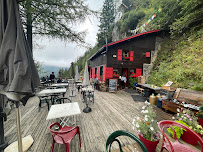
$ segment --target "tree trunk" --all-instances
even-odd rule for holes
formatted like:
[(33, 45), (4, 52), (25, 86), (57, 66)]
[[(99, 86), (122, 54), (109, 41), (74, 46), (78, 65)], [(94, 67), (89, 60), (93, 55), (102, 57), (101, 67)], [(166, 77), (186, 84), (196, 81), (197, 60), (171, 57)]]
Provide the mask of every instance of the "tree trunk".
[(31, 6), (31, 0), (27, 0), (26, 3), (26, 7), (27, 21), (27, 37), (28, 43), (32, 52), (33, 52), (33, 48), (32, 37), (32, 21)]

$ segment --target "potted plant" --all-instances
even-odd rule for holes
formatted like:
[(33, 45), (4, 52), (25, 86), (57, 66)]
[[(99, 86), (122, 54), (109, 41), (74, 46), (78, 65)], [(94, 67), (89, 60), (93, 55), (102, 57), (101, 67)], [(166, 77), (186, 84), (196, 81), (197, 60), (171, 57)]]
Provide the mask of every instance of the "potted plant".
[[(176, 110), (180, 113), (177, 113), (177, 118), (173, 117), (173, 119), (177, 119), (175, 121), (180, 123), (188, 127), (194, 131), (201, 136), (203, 134), (203, 130), (202, 126), (198, 124), (197, 119), (198, 119), (194, 114), (194, 113), (189, 110), (186, 110), (178, 109)], [(176, 133), (178, 139), (179, 138), (180, 138), (186, 142), (192, 145), (196, 145), (197, 144), (197, 140), (195, 138), (191, 138), (194, 136), (193, 135), (179, 127), (175, 128), (175, 126), (173, 127)], [(172, 129), (168, 128), (169, 133), (171, 133), (173, 137)]]
[(140, 139), (145, 145), (149, 152), (154, 152), (158, 143), (159, 143), (160, 138), (160, 134), (158, 133), (157, 122), (155, 121), (156, 115), (155, 110), (154, 112), (153, 108), (150, 103), (146, 101), (145, 104), (146, 105), (142, 107), (142, 109), (141, 113), (143, 114), (143, 118), (136, 117), (138, 118), (136, 119), (134, 119), (133, 122), (133, 128), (137, 130), (137, 133)]
[[(198, 120), (199, 126), (200, 124), (203, 128), (203, 104), (201, 104), (198, 114)], [(200, 100), (199, 102), (201, 102)]]

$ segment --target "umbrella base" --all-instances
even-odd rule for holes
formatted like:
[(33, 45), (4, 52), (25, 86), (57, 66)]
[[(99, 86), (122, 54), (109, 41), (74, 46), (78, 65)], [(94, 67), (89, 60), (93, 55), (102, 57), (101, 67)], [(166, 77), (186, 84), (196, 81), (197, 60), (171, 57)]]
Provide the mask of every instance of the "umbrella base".
[(82, 110), (84, 111), (82, 112), (87, 113), (91, 112), (91, 108), (89, 107), (87, 107)]
[[(29, 135), (27, 136), (23, 138), (22, 138), (23, 152), (28, 150), (30, 148), (34, 141), (31, 135)], [(16, 140), (15, 142), (11, 144), (7, 147), (6, 148), (4, 151), (5, 152), (17, 152), (18, 150), (18, 143)]]

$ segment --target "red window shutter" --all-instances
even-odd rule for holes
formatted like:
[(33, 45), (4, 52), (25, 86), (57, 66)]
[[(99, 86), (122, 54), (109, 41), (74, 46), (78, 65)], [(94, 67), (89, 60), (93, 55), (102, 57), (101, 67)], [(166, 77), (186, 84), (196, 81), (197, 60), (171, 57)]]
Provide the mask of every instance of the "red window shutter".
[(90, 69), (90, 78), (92, 78), (92, 69)]
[(97, 78), (100, 79), (100, 67), (97, 67)]
[(103, 69), (103, 81), (105, 81), (106, 77), (106, 66), (104, 64)]
[(107, 67), (106, 68), (106, 79), (110, 79), (113, 78), (113, 68)]
[(146, 57), (150, 57), (150, 52), (146, 52)]
[(143, 75), (142, 74), (142, 69), (136, 69), (136, 77)]
[(117, 60), (122, 61), (122, 50), (120, 49), (118, 49)]
[(133, 61), (134, 55), (134, 51), (130, 51), (130, 61)]

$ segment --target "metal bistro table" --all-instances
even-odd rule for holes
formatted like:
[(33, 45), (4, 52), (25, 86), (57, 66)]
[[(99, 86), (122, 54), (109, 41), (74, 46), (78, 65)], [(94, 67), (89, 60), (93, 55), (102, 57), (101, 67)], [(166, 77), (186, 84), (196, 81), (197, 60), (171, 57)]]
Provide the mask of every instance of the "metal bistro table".
[(43, 96), (44, 95), (48, 95), (58, 93), (66, 93), (66, 89), (64, 88), (60, 88), (58, 89), (45, 89), (39, 92), (38, 94), (39, 96), (42, 95)]
[(57, 84), (53, 84), (50, 86), (55, 87), (68, 87), (69, 85), (69, 83), (55, 83)]
[[(59, 118), (60, 120), (61, 127), (62, 126), (68, 125), (67, 122), (68, 120), (69, 122), (69, 116), (71, 116), (81, 114), (81, 112), (79, 106), (77, 102), (72, 102), (74, 103), (70, 103), (60, 104), (52, 105), (50, 109), (47, 117), (46, 120), (54, 119)], [(71, 122), (71, 124), (75, 124), (73, 123)]]
[(54, 104), (54, 98), (57, 94), (62, 93), (63, 95), (64, 96), (66, 92), (66, 88), (59, 88), (57, 89), (45, 89), (39, 92), (38, 95), (39, 96), (43, 96), (50, 95), (51, 97), (52, 104)]

